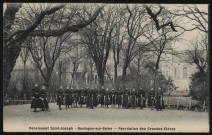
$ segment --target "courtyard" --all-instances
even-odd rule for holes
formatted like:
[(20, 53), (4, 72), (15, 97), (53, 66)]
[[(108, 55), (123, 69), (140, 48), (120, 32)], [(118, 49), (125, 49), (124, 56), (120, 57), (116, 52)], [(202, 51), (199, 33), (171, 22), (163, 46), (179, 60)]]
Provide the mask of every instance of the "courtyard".
[(165, 109), (161, 111), (151, 110), (150, 108), (138, 109), (140, 108), (133, 109), (129, 109), (113, 108), (109, 107), (108, 109), (97, 106), (97, 107), (93, 109), (89, 109), (85, 107), (81, 108), (71, 108), (65, 109), (64, 105), (60, 111), (55, 103), (50, 103), (50, 111), (43, 111), (33, 112), (33, 109), (30, 109), (30, 104), (18, 105), (14, 105), (4, 106), (3, 111), (3, 131), (6, 132), (209, 132), (209, 117), (207, 112), (184, 111), (180, 110), (175, 110)]

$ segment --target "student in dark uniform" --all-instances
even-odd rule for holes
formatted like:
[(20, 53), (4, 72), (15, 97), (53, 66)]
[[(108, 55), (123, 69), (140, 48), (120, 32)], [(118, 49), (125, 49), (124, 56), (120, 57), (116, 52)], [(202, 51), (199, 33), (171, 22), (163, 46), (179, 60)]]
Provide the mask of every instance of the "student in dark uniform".
[(48, 110), (49, 106), (48, 105), (46, 93), (46, 86), (43, 85), (42, 88), (41, 93), (42, 107), (42, 111)]
[(89, 105), (90, 109), (93, 109), (94, 103), (94, 91), (93, 87), (92, 87), (89, 94)]
[(137, 99), (136, 94), (137, 94), (135, 90), (135, 88), (133, 88), (133, 92), (131, 94), (131, 106), (134, 110), (136, 106), (136, 101)]
[(129, 98), (129, 92), (127, 87), (124, 92), (123, 99), (123, 108), (127, 108), (125, 109), (129, 108), (129, 100), (130, 96)]
[(33, 98), (31, 104), (31, 108), (34, 108), (34, 112), (38, 111), (35, 109), (40, 108), (42, 108), (42, 100), (40, 98), (40, 89), (38, 88), (38, 84), (35, 84), (35, 86), (32, 90), (32, 96)]
[(102, 108), (104, 104), (104, 99), (105, 91), (103, 85), (100, 92), (100, 102)]
[(163, 97), (162, 99), (163, 94), (161, 88), (159, 87), (157, 92), (156, 99), (156, 109), (161, 111), (163, 106), (163, 102), (162, 104), (163, 101)]
[(141, 108), (142, 110), (144, 106), (145, 108), (145, 92), (141, 86), (138, 93), (138, 105), (137, 106)]
[(115, 108), (116, 98), (116, 94), (114, 88), (113, 88), (111, 92), (111, 105), (114, 109)]
[(106, 93), (104, 95), (104, 104), (107, 109), (108, 107), (108, 106), (110, 103), (110, 97), (108, 88), (106, 88)]
[(77, 106), (79, 101), (79, 88), (76, 88), (74, 98), (75, 96), (75, 105), (77, 109), (79, 107)]
[(70, 90), (68, 86), (67, 87), (65, 91), (65, 101), (66, 109), (70, 107), (68, 106), (71, 105), (70, 91)]
[(81, 88), (79, 96), (80, 98), (80, 102), (79, 100), (80, 107), (84, 107), (82, 106), (83, 104), (83, 100), (84, 94), (84, 90), (85, 89)]
[(149, 93), (149, 98), (150, 104), (149, 104), (151, 107), (151, 111), (153, 109), (155, 100), (155, 91), (152, 89), (154, 88), (152, 88)]
[(94, 107), (97, 107), (98, 103), (97, 97), (98, 95), (98, 89), (97, 86), (94, 90), (94, 97), (93, 101), (94, 103)]
[(87, 91), (86, 88), (84, 88), (83, 93), (83, 105), (86, 105), (87, 96), (86, 98)]
[(140, 87), (139, 91), (138, 89), (137, 102), (137, 107), (141, 107), (141, 95), (142, 87)]
[(63, 102), (63, 96), (62, 85), (59, 90), (57, 92), (57, 104), (59, 107), (59, 109), (63, 109), (61, 107), (61, 105), (65, 104)]
[(89, 104), (90, 100), (90, 96), (89, 98), (90, 92), (89, 86), (88, 88), (87, 86), (86, 93), (86, 107), (89, 107), (90, 103)]
[(74, 106), (73, 102), (74, 104), (74, 88), (72, 86), (70, 89), (70, 101), (71, 103), (70, 104), (72, 108)]
[(117, 94), (117, 100), (118, 108), (121, 108), (122, 102), (122, 93), (120, 87)]

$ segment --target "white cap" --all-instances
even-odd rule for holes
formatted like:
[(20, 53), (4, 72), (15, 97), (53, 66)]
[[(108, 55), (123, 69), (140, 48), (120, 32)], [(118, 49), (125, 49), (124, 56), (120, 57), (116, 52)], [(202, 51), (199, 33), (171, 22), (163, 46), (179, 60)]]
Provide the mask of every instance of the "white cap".
[(37, 84), (36, 82), (35, 87), (38, 87), (38, 83)]
[(42, 88), (43, 89), (45, 90), (46, 88), (47, 87), (43, 85)]
[(64, 88), (62, 87), (64, 86), (60, 86), (60, 89)]
[(69, 89), (69, 86), (65, 87), (68, 89)]

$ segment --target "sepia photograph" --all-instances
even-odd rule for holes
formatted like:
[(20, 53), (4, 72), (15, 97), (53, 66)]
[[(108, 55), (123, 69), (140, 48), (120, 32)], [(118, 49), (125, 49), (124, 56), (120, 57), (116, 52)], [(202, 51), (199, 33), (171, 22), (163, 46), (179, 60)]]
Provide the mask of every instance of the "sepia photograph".
[(209, 85), (209, 59), (208, 16), (209, 4), (175, 4), (139, 3), (135, 4), (125, 3), (3, 3), (3, 132), (107, 132), (154, 133), (209, 133), (209, 102), (210, 98)]

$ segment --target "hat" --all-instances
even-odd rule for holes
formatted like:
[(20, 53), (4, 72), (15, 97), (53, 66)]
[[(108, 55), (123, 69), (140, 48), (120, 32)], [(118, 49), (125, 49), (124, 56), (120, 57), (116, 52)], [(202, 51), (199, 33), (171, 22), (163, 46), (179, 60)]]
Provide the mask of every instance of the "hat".
[(161, 90), (160, 86), (158, 89), (159, 90)]
[(69, 86), (67, 86), (66, 89), (69, 89)]
[(142, 87), (139, 88), (142, 89)]
[(133, 88), (133, 91), (135, 91), (135, 88)]
[(153, 88), (150, 89), (153, 90)]
[(45, 90), (46, 88), (47, 87), (43, 85), (42, 88), (43, 89)]
[(73, 87), (69, 88), (72, 90), (73, 90)]
[(104, 86), (102, 86), (101, 89), (104, 89)]
[(64, 88), (62, 87), (64, 86), (60, 86), (60, 89)]
[(36, 82), (35, 87), (38, 87), (38, 83), (37, 84)]
[(126, 89), (127, 90), (128, 90), (127, 86)]
[(106, 88), (106, 91), (108, 91), (108, 88)]
[(114, 91), (114, 88), (112, 88), (112, 91)]

